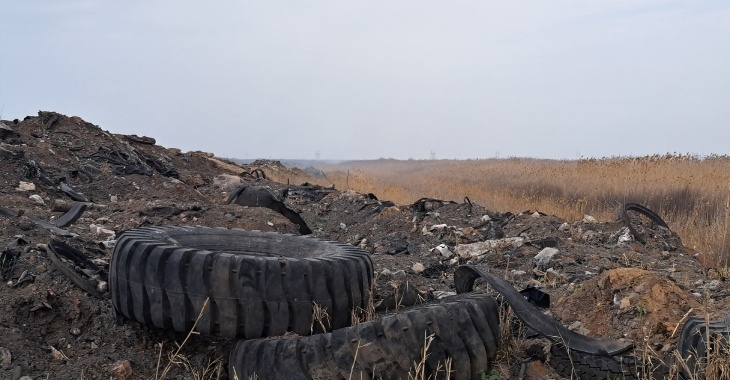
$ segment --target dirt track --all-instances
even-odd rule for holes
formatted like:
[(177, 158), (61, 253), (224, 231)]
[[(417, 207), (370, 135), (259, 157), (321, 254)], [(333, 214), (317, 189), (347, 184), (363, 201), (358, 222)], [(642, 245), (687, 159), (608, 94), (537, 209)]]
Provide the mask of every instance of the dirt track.
[[(298, 234), (298, 227), (271, 209), (224, 204), (231, 191), (241, 184), (268, 186), (276, 193), (286, 188), (285, 184), (238, 175), (260, 167), (264, 172), (276, 169), (280, 178), (290, 171), (292, 178), (305, 175), (297, 169), (283, 169), (273, 162), (258, 162), (250, 166), (234, 165), (201, 152), (183, 152), (158, 146), (151, 139), (112, 134), (78, 118), (45, 112), (14, 125), (7, 121), (0, 148), (0, 207), (23, 212), (20, 216), (0, 214), (0, 249), (3, 253), (3, 283), (0, 287), (0, 350), (11, 353), (0, 360), (0, 378), (16, 379), (26, 375), (33, 379), (60, 378), (109, 379), (109, 371), (119, 360), (129, 360), (134, 378), (154, 379), (162, 342), (162, 365), (181, 337), (132, 322), (117, 326), (110, 300), (93, 298), (68, 280), (49, 260), (45, 245), (52, 239), (62, 240), (81, 250), (102, 267), (109, 264), (114, 236), (127, 228), (149, 225), (200, 225)], [(730, 312), (729, 288), (716, 271), (705, 271), (676, 235), (639, 219), (646, 245), (631, 238), (618, 214), (614, 221), (565, 221), (529, 210), (488, 210), (476, 204), (428, 201), (415, 205), (395, 205), (350, 191), (322, 189), (314, 196), (306, 192), (286, 198), (287, 205), (300, 213), (316, 236), (359, 246), (371, 254), (377, 276), (376, 300), (381, 301), (379, 310), (395, 308), (392, 293), (403, 284), (414, 285), (423, 300), (454, 293), (452, 274), (458, 264), (473, 263), (510, 281), (519, 291), (531, 285), (548, 292), (553, 300), (548, 314), (583, 334), (630, 340), (668, 357), (677, 341), (677, 326), (688, 311), (707, 305), (712, 317)], [(219, 338), (194, 336), (182, 351), (199, 374), (211, 361), (222, 360), (224, 373), (230, 342)], [(62, 237), (32, 221), (31, 217), (52, 221), (62, 215), (73, 200), (57, 186), (60, 179), (89, 200), (85, 214), (66, 230), (76, 236)], [(544, 249), (542, 238), (555, 238), (557, 253), (550, 260), (537, 261), (534, 257)], [(532, 378), (551, 377), (549, 368), (536, 362), (530, 364)], [(175, 366), (168, 378), (190, 378), (190, 372), (182, 366)], [(501, 363), (504, 372), (510, 371), (515, 357)], [(4, 248), (15, 241), (19, 247)]]

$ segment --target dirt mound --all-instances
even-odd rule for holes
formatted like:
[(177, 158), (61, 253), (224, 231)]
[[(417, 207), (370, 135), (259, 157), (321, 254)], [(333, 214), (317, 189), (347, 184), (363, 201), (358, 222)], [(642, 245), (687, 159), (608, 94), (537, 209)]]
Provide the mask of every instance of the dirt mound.
[[(678, 332), (689, 311), (700, 307), (699, 300), (682, 288), (673, 280), (665, 275), (636, 268), (617, 268), (605, 272), (576, 286), (573, 292), (558, 301), (555, 310), (561, 317), (564, 322), (576, 326), (581, 326), (584, 333), (600, 336), (609, 336), (616, 334), (615, 338), (626, 338), (636, 341), (641, 341), (646, 338), (654, 344), (662, 345), (676, 342)], [(619, 331), (615, 326), (624, 326)], [(586, 309), (587, 304), (593, 306)]]
[[(239, 165), (203, 152), (188, 152), (158, 146), (152, 137), (113, 134), (79, 118), (51, 112), (41, 112), (16, 124), (4, 122), (0, 134), (0, 261), (4, 281), (0, 287), (0, 352), (7, 353), (0, 362), (0, 378), (45, 377), (107, 379), (112, 367), (133, 371), (134, 378), (153, 378), (162, 349), (162, 368), (180, 339), (173, 333), (130, 322), (118, 326), (102, 277), (109, 263), (117, 234), (132, 227), (165, 225), (225, 227), (298, 234), (298, 226), (271, 209), (224, 203), (238, 186), (264, 186), (302, 216), (316, 237), (357, 245), (371, 254), (376, 272), (375, 303), (391, 298), (401, 288), (415, 289), (413, 303), (454, 294), (453, 273), (457, 265), (469, 263), (505, 278), (519, 290), (535, 286), (550, 294), (554, 303), (547, 312), (566, 325), (593, 335), (636, 340), (639, 347), (645, 338), (667, 353), (675, 343), (674, 329), (687, 311), (705, 304), (719, 315), (728, 309), (728, 284), (721, 278), (708, 278), (691, 251), (668, 229), (635, 219), (643, 243), (634, 238), (617, 210), (617, 219), (601, 223), (590, 217), (575, 222), (531, 211), (513, 214), (504, 209), (498, 212), (470, 202), (427, 200), (414, 205), (398, 205), (371, 195), (301, 183), (310, 178), (300, 169), (290, 169), (275, 161), (258, 161), (250, 165)], [(46, 246), (54, 238), (81, 251), (101, 269), (96, 273), (75, 272), (92, 280), (104, 297), (96, 298), (79, 289), (50, 259)], [(207, 367), (223, 374), (231, 341), (214, 337), (193, 336), (180, 353), (198, 375)], [(61, 228), (53, 224), (76, 203), (86, 204), (86, 209), (72, 225)], [(192, 370), (174, 364), (170, 378), (189, 378)], [(409, 306), (395, 301), (396, 308)]]

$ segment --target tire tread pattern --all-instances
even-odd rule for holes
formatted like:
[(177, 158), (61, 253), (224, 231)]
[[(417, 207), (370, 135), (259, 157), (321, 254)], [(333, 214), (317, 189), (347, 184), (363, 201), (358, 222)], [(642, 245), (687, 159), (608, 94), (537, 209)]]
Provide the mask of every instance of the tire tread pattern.
[[(323, 334), (285, 338), (238, 340), (231, 349), (229, 359), (229, 374), (235, 373), (240, 378), (271, 378), (304, 379), (347, 379), (352, 378), (405, 379), (420, 361), (426, 338), (433, 335), (425, 365), (427, 378), (445, 378), (444, 363), (445, 358), (453, 358), (451, 378), (468, 379), (479, 379), (481, 371), (488, 372), (497, 354), (499, 335), (494, 335), (490, 321), (498, 321), (498, 306), (493, 297), (483, 293), (465, 293), (436, 303), (421, 306)], [(253, 347), (260, 350), (265, 346), (281, 348), (287, 360), (273, 367), (286, 367), (286, 374), (280, 373), (281, 368), (274, 368), (262, 361), (251, 360)]]
[[(365, 309), (369, 302), (373, 271), (372, 262), (368, 254), (353, 246), (308, 237), (263, 232), (201, 227), (165, 227), (138, 227), (124, 232), (119, 236), (112, 259), (109, 278), (113, 307), (124, 317), (156, 327), (187, 332), (193, 327), (207, 298), (208, 303), (196, 326), (197, 332), (228, 337), (256, 338), (285, 334), (288, 330), (300, 335), (311, 335), (313, 302), (325, 308), (331, 321), (324, 330), (350, 326), (352, 310)], [(249, 252), (257, 243), (265, 253), (277, 248), (275, 253), (258, 254)], [(180, 244), (176, 239), (195, 242), (197, 236), (203, 242), (200, 246)], [(302, 251), (302, 246), (314, 247), (315, 253)], [(251, 239), (244, 244), (241, 239)]]

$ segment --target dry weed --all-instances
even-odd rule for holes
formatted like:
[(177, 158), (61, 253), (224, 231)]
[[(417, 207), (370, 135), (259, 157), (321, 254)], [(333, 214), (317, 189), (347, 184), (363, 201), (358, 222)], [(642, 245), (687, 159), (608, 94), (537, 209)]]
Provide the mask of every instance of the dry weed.
[(557, 160), (523, 159), (519, 158), (455, 161), (451, 160), (407, 161), (385, 160), (350, 162), (339, 165), (321, 167), (327, 174), (329, 180), (321, 185), (335, 184), (338, 189), (348, 188), (365, 193), (373, 192), (380, 198), (403, 204), (411, 203), (423, 196), (451, 200), (461, 200), (465, 196), (490, 209), (503, 212), (508, 211), (537, 210), (559, 216), (568, 221), (579, 220), (587, 213), (601, 220), (616, 220), (618, 211), (624, 203), (635, 202), (643, 204), (659, 213), (682, 238), (687, 247), (697, 250), (707, 262), (720, 262), (719, 267), (727, 267), (730, 260), (730, 187), (730, 156), (713, 156), (702, 160), (682, 155), (657, 155), (642, 157), (619, 157), (599, 159)]
[(160, 375), (159, 371), (163, 347), (162, 343), (158, 343), (159, 349), (158, 360), (155, 377), (155, 380), (164, 380), (174, 365), (183, 366), (190, 375), (196, 380), (202, 380), (213, 379), (213, 374), (220, 376), (220, 360), (209, 362), (207, 366), (198, 372), (190, 363), (186, 356), (180, 353), (192, 335), (197, 335), (195, 328), (202, 317), (210, 299), (206, 298), (196, 319), (190, 330), (181, 344), (177, 344), (177, 349), (168, 355), (168, 362)]

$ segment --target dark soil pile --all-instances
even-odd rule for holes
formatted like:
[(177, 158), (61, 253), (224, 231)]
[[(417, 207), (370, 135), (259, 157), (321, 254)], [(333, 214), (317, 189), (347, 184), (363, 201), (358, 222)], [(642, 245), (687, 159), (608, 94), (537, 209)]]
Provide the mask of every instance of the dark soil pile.
[[(379, 312), (453, 294), (453, 269), (469, 262), (509, 280), (519, 291), (531, 285), (551, 294), (553, 302), (548, 313), (565, 325), (588, 335), (632, 340), (663, 353), (673, 350), (677, 337), (676, 327), (690, 310), (706, 304), (713, 316), (728, 312), (728, 287), (723, 278), (709, 276), (677, 236), (636, 217), (645, 245), (633, 238), (617, 213), (616, 221), (598, 222), (589, 217), (571, 223), (538, 212), (494, 211), (479, 205), (426, 199), (411, 205), (398, 205), (364, 194), (314, 186), (292, 186), (248, 175), (255, 169), (276, 172), (278, 178), (301, 178), (306, 174), (271, 161), (258, 161), (250, 165), (238, 165), (202, 152), (188, 152), (157, 146), (153, 138), (112, 134), (77, 117), (69, 117), (52, 112), (40, 112), (15, 124), (4, 120), (0, 126), (0, 264), (3, 280), (0, 288), (0, 378), (62, 378), (107, 379), (111, 376), (149, 379), (164, 368), (183, 336), (130, 322), (118, 325), (102, 278), (112, 255), (115, 236), (127, 228), (158, 225), (225, 227), (298, 234), (298, 227), (271, 209), (224, 204), (231, 192), (243, 184), (269, 187), (274, 194), (287, 194), (286, 204), (300, 214), (317, 237), (356, 245), (370, 253), (375, 264), (377, 283), (375, 297)], [(193, 372), (201, 376), (206, 368), (224, 379), (229, 341), (215, 337), (193, 336), (180, 351), (188, 362), (173, 366), (168, 378), (193, 378)], [(47, 244), (54, 238), (80, 250), (101, 268), (96, 278), (101, 297), (93, 297), (72, 283), (49, 259)], [(75, 197), (88, 205), (81, 218), (65, 229), (48, 227), (71, 207)], [(418, 292), (417, 297), (402, 297), (404, 288)], [(545, 366), (539, 376), (553, 376)]]

